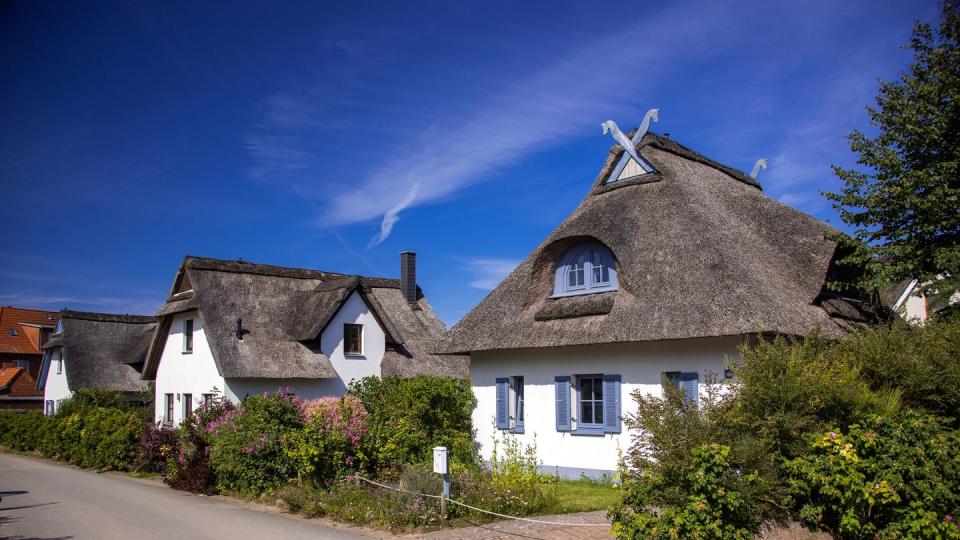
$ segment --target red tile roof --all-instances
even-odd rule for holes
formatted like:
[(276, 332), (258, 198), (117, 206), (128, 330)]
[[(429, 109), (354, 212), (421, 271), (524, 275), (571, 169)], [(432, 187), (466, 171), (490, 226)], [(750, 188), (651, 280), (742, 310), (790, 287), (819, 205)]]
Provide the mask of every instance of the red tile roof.
[(56, 323), (58, 316), (58, 312), (54, 312), (6, 306), (0, 308), (0, 353), (42, 354), (42, 353), (29, 337), (21, 325), (28, 324), (53, 327)]
[(0, 395), (7, 396), (17, 396), (21, 397), (30, 396), (43, 396), (42, 391), (36, 390), (36, 382), (29, 372), (20, 367), (16, 367), (11, 364), (4, 364), (0, 371)]

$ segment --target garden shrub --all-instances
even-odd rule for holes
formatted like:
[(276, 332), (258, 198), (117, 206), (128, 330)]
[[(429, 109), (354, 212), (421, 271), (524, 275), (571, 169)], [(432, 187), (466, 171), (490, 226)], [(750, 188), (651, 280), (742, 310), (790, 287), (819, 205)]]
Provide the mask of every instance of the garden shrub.
[(641, 499), (636, 511), (627, 506), (622, 506), (612, 512), (614, 523), (613, 533), (622, 538), (683, 539), (744, 539), (753, 537), (761, 523), (750, 509), (748, 499), (736, 487), (751, 484), (758, 476), (754, 473), (744, 474), (729, 462), (730, 447), (714, 443), (697, 447), (691, 453), (690, 469), (679, 485), (674, 485), (675, 479), (668, 480), (660, 470), (641, 471), (625, 477), (624, 488), (632, 491), (632, 497), (648, 498), (659, 489), (680, 490), (686, 497), (678, 504), (657, 511), (649, 509)]
[(171, 428), (161, 424), (144, 431), (141, 437), (134, 447), (135, 458), (133, 465), (134, 470), (144, 473), (162, 473), (166, 470), (168, 461), (177, 449), (177, 430)]
[(53, 419), (35, 411), (23, 413), (8, 411), (2, 411), (0, 415), (0, 445), (18, 451), (24, 451), (29, 452), (34, 451), (43, 452), (47, 433), (51, 426)]
[(852, 424), (844, 433), (835, 428), (810, 437), (810, 452), (786, 463), (792, 489), (798, 502), (799, 516), (811, 526), (824, 528), (843, 538), (960, 538), (960, 530), (952, 518), (960, 513), (960, 431), (948, 428), (942, 420), (928, 414), (907, 412), (894, 418), (872, 416), (861, 424)]
[(385, 378), (369, 377), (351, 383), (348, 392), (360, 401), (369, 414), (367, 425), (368, 433), (365, 438), (366, 454), (370, 460), (369, 466), (376, 469), (404, 464), (425, 462), (432, 459), (432, 447), (440, 445), (448, 447), (451, 462), (475, 465), (477, 460), (474, 448), (471, 416), (474, 405), (474, 397), (468, 380), (425, 375), (405, 379), (392, 377)]
[(210, 463), (216, 473), (218, 488), (223, 491), (254, 497), (275, 492), (297, 473), (296, 464), (288, 457), (285, 447), (286, 441), (292, 433), (303, 428), (304, 423), (298, 407), (303, 402), (287, 389), (272, 393), (250, 396), (230, 414), (226, 416), (210, 431)]
[(327, 397), (304, 402), (300, 407), (304, 424), (302, 429), (291, 431), (285, 442), (287, 456), (291, 460), (300, 480), (323, 485), (364, 467), (367, 461), (360, 442), (366, 433), (365, 422), (368, 416), (360, 401), (351, 396), (338, 397)]
[(211, 462), (210, 439), (223, 425), (229, 423), (236, 412), (236, 407), (229, 401), (216, 397), (204, 408), (195, 411), (175, 429), (174, 445), (169, 451), (164, 477), (164, 482), (172, 488), (196, 493), (213, 494), (217, 492), (217, 477)]
[[(459, 476), (460, 483), (466, 485), (467, 489), (476, 489), (488, 481), (491, 485), (489, 492), (494, 495), (493, 500), (483, 500), (485, 509), (513, 515), (528, 515), (552, 504), (555, 494), (543, 485), (555, 480), (555, 477), (541, 473), (538, 467), (542, 464), (537, 457), (537, 448), (535, 440), (529, 445), (522, 444), (514, 435), (494, 429), (489, 476), (481, 474)], [(481, 492), (468, 494), (468, 498), (482, 497)]]

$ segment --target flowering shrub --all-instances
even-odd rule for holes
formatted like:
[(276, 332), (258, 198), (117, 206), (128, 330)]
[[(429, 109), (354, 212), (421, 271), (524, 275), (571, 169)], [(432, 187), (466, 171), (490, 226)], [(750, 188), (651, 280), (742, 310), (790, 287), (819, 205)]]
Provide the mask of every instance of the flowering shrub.
[(217, 477), (211, 462), (210, 440), (215, 432), (236, 413), (236, 406), (227, 400), (216, 398), (206, 408), (195, 411), (177, 428), (174, 445), (168, 449), (160, 449), (167, 455), (167, 464), (164, 477), (164, 482), (175, 489), (199, 493), (212, 494), (217, 492)]
[(177, 447), (177, 431), (164, 425), (159, 425), (145, 431), (134, 447), (135, 458), (133, 467), (137, 472), (152, 473), (163, 473), (166, 469), (168, 460)]
[(730, 447), (714, 443), (695, 448), (681, 488), (686, 495), (682, 503), (655, 511), (649, 508), (650, 494), (666, 489), (674, 489), (673, 480), (662, 474), (662, 469), (630, 471), (625, 470), (621, 472), (626, 504), (622, 504), (610, 512), (614, 523), (613, 533), (619, 538), (647, 538), (662, 539), (691, 538), (744, 539), (753, 537), (760, 524), (747, 509), (746, 498), (735, 486), (752, 483), (756, 478), (755, 474), (744, 474), (729, 462)]
[(217, 476), (217, 484), (220, 490), (251, 496), (258, 496), (274, 492), (285, 484), (297, 471), (295, 464), (288, 456), (285, 450), (286, 440), (305, 426), (301, 410), (304, 402), (292, 394), (291, 389), (282, 389), (275, 393), (266, 393), (248, 397), (234, 412), (229, 412), (206, 426), (205, 430), (210, 442), (210, 462)]
[(304, 422), (303, 428), (290, 433), (286, 441), (286, 454), (292, 460), (300, 480), (309, 480), (317, 484), (325, 484), (349, 472), (364, 467), (366, 460), (360, 444), (367, 431), (364, 424), (368, 415), (361, 403), (352, 396), (337, 397), (327, 397), (300, 403), (299, 410)]
[(798, 501), (800, 517), (811, 526), (827, 528), (843, 538), (960, 538), (960, 531), (954, 519), (960, 509), (960, 431), (947, 429), (944, 421), (932, 416), (908, 412), (896, 418), (873, 416), (861, 424), (851, 425), (845, 434), (835, 428), (811, 438), (811, 453), (787, 462), (791, 486)]

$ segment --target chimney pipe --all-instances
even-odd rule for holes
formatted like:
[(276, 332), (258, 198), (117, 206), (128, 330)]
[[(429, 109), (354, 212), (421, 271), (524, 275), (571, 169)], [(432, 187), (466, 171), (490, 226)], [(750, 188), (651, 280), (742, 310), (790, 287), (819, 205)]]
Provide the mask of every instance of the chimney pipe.
[(417, 303), (416, 264), (416, 252), (405, 251), (400, 254), (400, 279), (401, 291), (405, 299), (410, 303)]

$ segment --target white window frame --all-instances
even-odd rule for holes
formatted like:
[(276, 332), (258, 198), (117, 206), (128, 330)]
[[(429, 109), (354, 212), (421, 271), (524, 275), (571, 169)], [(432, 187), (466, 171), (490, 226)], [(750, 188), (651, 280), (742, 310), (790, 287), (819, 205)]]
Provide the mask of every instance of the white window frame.
[[(612, 253), (604, 246), (596, 241), (571, 247), (564, 255), (556, 268), (552, 298), (614, 291), (618, 289), (618, 284), (616, 266)], [(583, 277), (583, 284), (570, 285), (570, 277), (573, 272), (582, 273)], [(600, 269), (601, 277), (604, 267), (607, 271), (608, 281), (594, 280), (594, 269)]]

